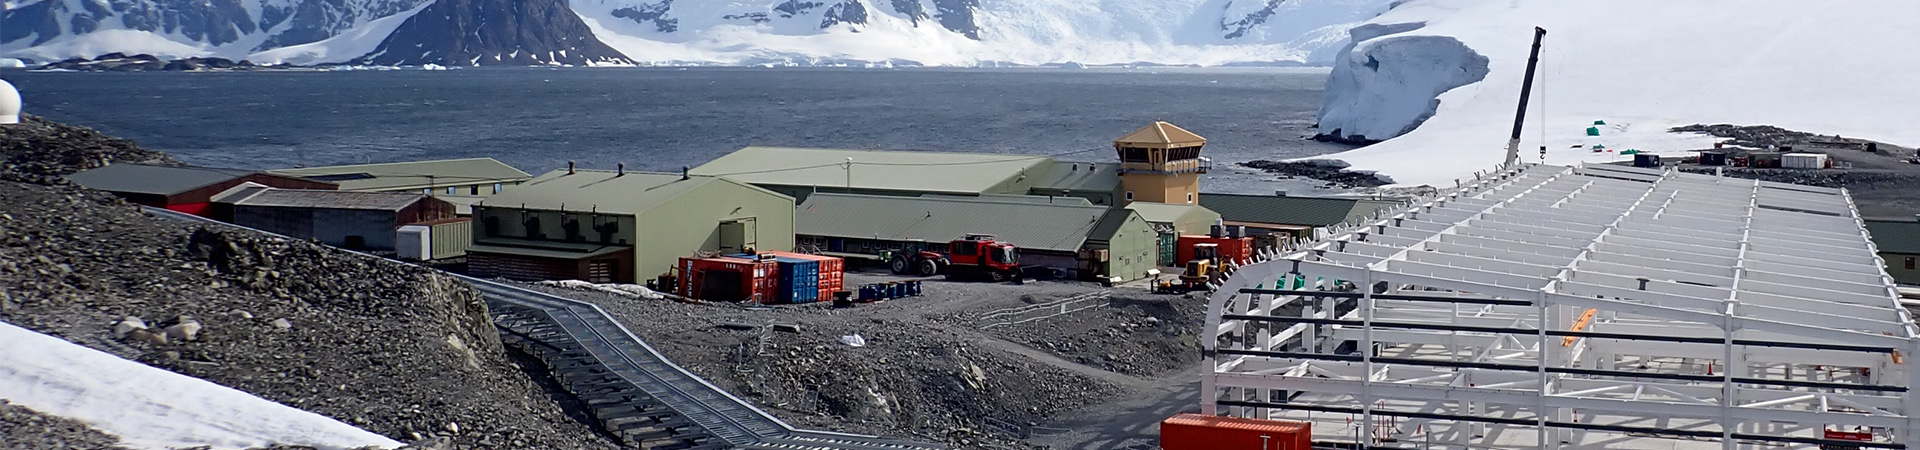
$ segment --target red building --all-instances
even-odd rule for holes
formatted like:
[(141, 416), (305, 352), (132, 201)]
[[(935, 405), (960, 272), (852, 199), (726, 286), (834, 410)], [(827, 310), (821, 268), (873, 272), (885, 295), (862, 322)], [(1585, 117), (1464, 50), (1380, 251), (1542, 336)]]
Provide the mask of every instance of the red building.
[(212, 196), (244, 183), (251, 182), (270, 187), (290, 189), (335, 190), (337, 184), (247, 170), (118, 163), (69, 175), (67, 179), (83, 187), (110, 192), (130, 202), (203, 216), (207, 215)]

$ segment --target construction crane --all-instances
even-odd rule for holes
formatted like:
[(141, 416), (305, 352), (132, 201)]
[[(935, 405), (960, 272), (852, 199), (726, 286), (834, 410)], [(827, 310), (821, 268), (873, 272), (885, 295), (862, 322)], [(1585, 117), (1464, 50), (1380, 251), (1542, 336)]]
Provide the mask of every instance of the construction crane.
[(1519, 162), (1519, 147), (1524, 119), (1529, 98), (1531, 93), (1542, 43), (1547, 31), (1540, 27), (1535, 27), (1535, 34), (1519, 100), (1511, 136), (1506, 149), (1505, 165), (1512, 165)]

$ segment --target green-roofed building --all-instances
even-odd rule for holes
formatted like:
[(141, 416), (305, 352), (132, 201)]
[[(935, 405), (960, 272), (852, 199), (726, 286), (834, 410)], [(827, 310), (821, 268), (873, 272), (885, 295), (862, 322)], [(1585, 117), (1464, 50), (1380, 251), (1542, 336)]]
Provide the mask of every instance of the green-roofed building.
[(1298, 237), (1310, 237), (1313, 230), (1370, 216), (1378, 211), (1400, 204), (1393, 201), (1331, 197), (1306, 197), (1283, 195), (1258, 195), (1205, 193), (1200, 196), (1200, 205), (1218, 213), (1227, 226), (1246, 226), (1249, 234), (1258, 237), (1274, 233), (1280, 233)]
[(473, 204), (474, 244), (469, 250), (470, 272), (482, 277), (498, 276), (526, 280), (551, 279), (578, 279), (596, 282), (632, 283), (667, 273), (680, 258), (700, 252), (737, 252), (747, 249), (793, 250), (794, 203), (791, 197), (727, 178), (695, 175), (587, 170), (556, 170)]
[(856, 150), (772, 147), (747, 147), (690, 170), (692, 174), (728, 177), (786, 194), (802, 201), (814, 192), (918, 197), (925, 194), (970, 195), (1028, 195), (1080, 197), (1100, 206), (1115, 205), (1120, 186), (1118, 164), (1060, 161), (1044, 156), (921, 151)]
[(829, 193), (811, 194), (799, 207), (796, 216), (796, 238), (802, 246), (818, 249), (827, 254), (858, 258), (875, 256), (884, 251), (921, 245), (944, 252), (947, 243), (970, 234), (988, 234), (1018, 247), (1022, 265), (1070, 269), (1087, 279), (1117, 277), (1127, 280), (1142, 278), (1155, 264), (1156, 232), (1135, 211), (1095, 205), (1083, 198), (991, 195), (981, 196), (930, 195), (922, 197)]
[(1886, 272), (1898, 282), (1904, 284), (1920, 284), (1920, 266), (1916, 266), (1916, 259), (1920, 259), (1920, 221), (1910, 220), (1866, 220), (1865, 226), (1879, 255), (1886, 265)]
[(455, 196), (478, 197), (500, 193), (510, 186), (522, 183), (532, 179), (531, 175), (491, 158), (453, 159), (299, 168), (272, 170), (268, 173), (303, 178), (337, 184), (342, 191), (379, 192), (415, 192), (436, 196)]

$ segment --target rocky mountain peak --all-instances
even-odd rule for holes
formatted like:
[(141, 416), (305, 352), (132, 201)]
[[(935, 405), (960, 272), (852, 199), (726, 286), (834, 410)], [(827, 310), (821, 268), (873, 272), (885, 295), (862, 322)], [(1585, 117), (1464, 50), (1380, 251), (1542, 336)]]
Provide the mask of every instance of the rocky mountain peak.
[(448, 66), (501, 65), (583, 65), (632, 64), (631, 60), (599, 40), (564, 0), (435, 0), (435, 2), (404, 22), (371, 53), (353, 61), (359, 64), (388, 65), (414, 65), (435, 64)]

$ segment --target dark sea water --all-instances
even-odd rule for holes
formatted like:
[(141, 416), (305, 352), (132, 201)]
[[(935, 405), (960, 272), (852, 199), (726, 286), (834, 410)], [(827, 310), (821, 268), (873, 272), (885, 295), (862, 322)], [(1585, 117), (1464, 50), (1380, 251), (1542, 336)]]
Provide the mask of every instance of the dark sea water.
[[(652, 69), (483, 69), (444, 71), (192, 73), (4, 73), (22, 91), (28, 113), (97, 128), (204, 166), (267, 168), (487, 156), (536, 174), (576, 161), (584, 167), (611, 168), (618, 162), (640, 170), (678, 171), (750, 145), (951, 151), (1055, 155), (1071, 160), (1114, 161), (1109, 141), (1154, 120), (1167, 120), (1211, 139), (1205, 152), (1219, 166), (1241, 161), (1317, 155), (1342, 150), (1343, 146), (1306, 140), (1322, 97), (1324, 69), (923, 69), (901, 70), (855, 69), (656, 68)], [(1209, 192), (1251, 192), (1308, 187), (1250, 171), (1215, 170), (1204, 185)]]

